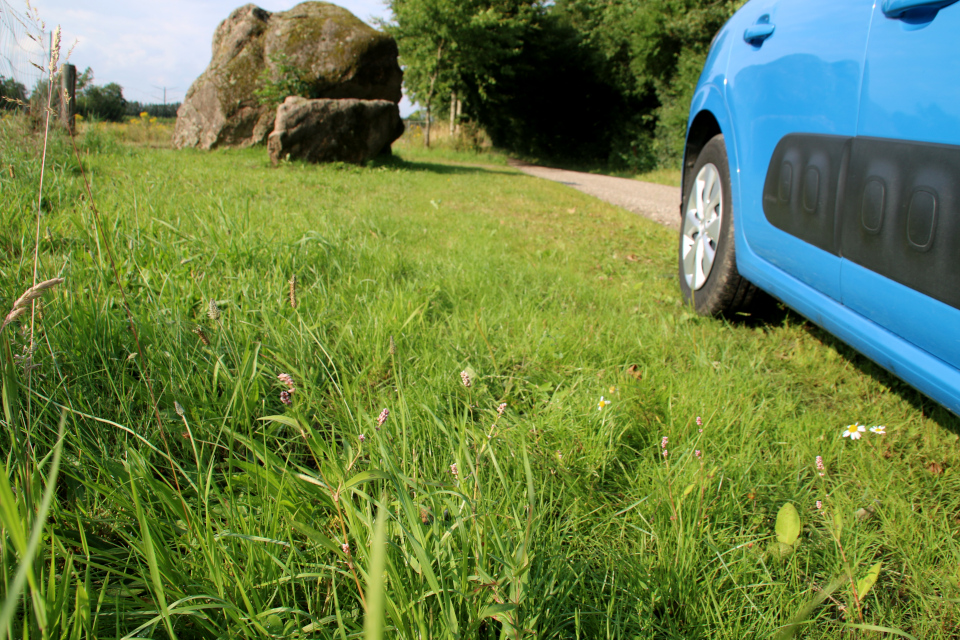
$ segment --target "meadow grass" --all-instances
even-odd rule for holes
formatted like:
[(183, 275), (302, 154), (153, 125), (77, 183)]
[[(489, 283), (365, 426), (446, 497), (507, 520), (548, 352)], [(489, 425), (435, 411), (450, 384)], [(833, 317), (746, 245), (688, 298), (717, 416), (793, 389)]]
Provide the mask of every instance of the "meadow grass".
[[(724, 320), (700, 318), (681, 303), (676, 282), (675, 233), (563, 186), (525, 176), (480, 154), (402, 148), (369, 166), (284, 164), (272, 169), (262, 148), (204, 153), (137, 147), (107, 128), (89, 130), (80, 138), (81, 159), (104, 223), (98, 234), (68, 140), (52, 141), (41, 219), (40, 276), (66, 280), (45, 296), (32, 355), (22, 319), (0, 331), (4, 445), (0, 498), (5, 635), (21, 637), (178, 637), (605, 638), (882, 637), (892, 631), (923, 640), (958, 635), (960, 493), (957, 419), (812, 325), (769, 302), (757, 314)], [(39, 169), (34, 136), (6, 120), (0, 133), (0, 312), (5, 313), (30, 284)], [(106, 253), (110, 245), (135, 318), (159, 410), (159, 424)], [(802, 525), (798, 541), (778, 542), (776, 518), (786, 502), (795, 505)], [(854, 441), (839, 435), (853, 421), (887, 428)], [(860, 602), (866, 574), (881, 561), (877, 582)]]

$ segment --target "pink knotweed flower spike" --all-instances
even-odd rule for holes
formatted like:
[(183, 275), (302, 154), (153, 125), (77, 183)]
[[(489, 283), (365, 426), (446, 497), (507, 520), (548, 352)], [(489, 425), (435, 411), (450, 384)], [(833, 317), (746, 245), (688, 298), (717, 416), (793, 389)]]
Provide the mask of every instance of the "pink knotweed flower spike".
[(290, 391), (295, 391), (295, 385), (293, 379), (289, 374), (285, 373), (280, 373), (277, 377), (280, 382), (287, 386)]
[(458, 476), (458, 468), (456, 463), (450, 464), (450, 468), (451, 472), (455, 477)]
[(815, 504), (817, 509), (820, 510), (822, 509), (822, 501), (818, 500), (817, 500)]
[(499, 416), (502, 416), (504, 412), (507, 407), (507, 403), (502, 403), (498, 406), (497, 411)]
[(286, 405), (292, 405), (292, 391), (283, 390), (280, 395), (281, 402)]
[(470, 376), (466, 370), (460, 372), (460, 375), (463, 385), (468, 388), (471, 386), (471, 380)]
[(384, 408), (377, 418), (377, 429), (379, 430), (386, 421), (390, 413), (388, 409)]
[(699, 416), (697, 416), (696, 419), (696, 423), (698, 427), (701, 427), (703, 423), (702, 420), (703, 419)]
[(366, 439), (365, 435), (362, 432), (358, 437), (360, 443), (364, 443)]
[(699, 450), (695, 450), (695, 456), (697, 459), (701, 459), (702, 457), (702, 452)]

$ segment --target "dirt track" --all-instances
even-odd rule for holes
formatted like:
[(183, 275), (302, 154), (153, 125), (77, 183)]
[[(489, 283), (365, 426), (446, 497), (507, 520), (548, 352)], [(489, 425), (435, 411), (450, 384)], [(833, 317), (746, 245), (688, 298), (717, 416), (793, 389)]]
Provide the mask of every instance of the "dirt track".
[(592, 196), (646, 217), (672, 229), (679, 230), (681, 193), (679, 188), (644, 182), (636, 180), (536, 166), (512, 160), (511, 165), (532, 176), (546, 179), (570, 186)]

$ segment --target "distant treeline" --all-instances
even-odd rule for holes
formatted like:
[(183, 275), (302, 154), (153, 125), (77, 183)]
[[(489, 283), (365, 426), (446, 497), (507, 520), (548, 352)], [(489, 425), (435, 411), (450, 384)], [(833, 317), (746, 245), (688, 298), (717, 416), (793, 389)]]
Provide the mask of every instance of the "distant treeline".
[[(145, 112), (149, 117), (166, 118), (176, 117), (176, 113), (181, 103), (143, 103), (136, 101), (127, 101), (123, 96), (123, 89), (117, 82), (104, 85), (93, 84), (93, 71), (88, 68), (77, 77), (76, 111), (84, 118), (108, 121), (121, 121), (128, 116), (137, 116)], [(48, 87), (47, 81), (40, 81), (30, 93), (20, 81), (0, 75), (0, 110), (10, 110), (18, 108), (22, 105), (29, 105), (32, 110), (40, 113), (46, 104)], [(55, 93), (54, 102), (58, 101), (59, 93)]]
[(441, 121), (453, 107), (462, 119), (472, 120), (486, 129), (496, 146), (527, 155), (602, 162), (639, 170), (680, 164), (687, 114), (695, 86), (712, 37), (744, 0), (557, 0), (549, 4), (536, 0), (386, 0), (394, 19), (382, 25), (396, 37), (405, 71), (405, 92)]
[(125, 115), (130, 116), (138, 116), (142, 113), (146, 112), (149, 117), (166, 118), (175, 118), (181, 102), (163, 104), (153, 103), (143, 103), (135, 101), (126, 102), (126, 108)]

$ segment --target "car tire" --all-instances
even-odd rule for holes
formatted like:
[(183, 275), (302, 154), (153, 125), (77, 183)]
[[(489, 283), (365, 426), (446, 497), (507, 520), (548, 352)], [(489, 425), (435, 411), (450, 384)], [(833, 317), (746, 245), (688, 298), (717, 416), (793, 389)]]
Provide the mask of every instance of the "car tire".
[(729, 168), (723, 135), (718, 133), (703, 147), (685, 183), (679, 243), (679, 276), (681, 292), (685, 301), (691, 304), (699, 315), (713, 316), (731, 313), (749, 307), (757, 288), (739, 275), (736, 266), (734, 235), (734, 213), (732, 205)]

